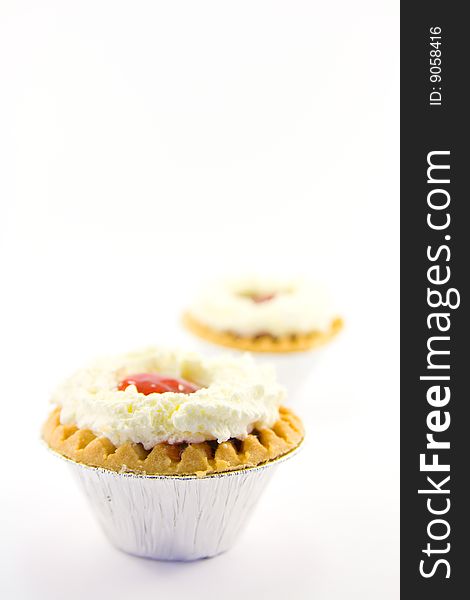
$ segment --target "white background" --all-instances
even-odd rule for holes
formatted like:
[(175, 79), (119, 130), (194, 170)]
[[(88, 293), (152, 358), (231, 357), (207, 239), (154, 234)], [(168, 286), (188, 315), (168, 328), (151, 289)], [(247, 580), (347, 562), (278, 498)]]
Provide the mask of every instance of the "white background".
[[(2, 462), (0, 592), (4, 599), (161, 598), (184, 599), (292, 598), (386, 600), (398, 597), (398, 2), (369, 0), (325, 2), (276, 1), (72, 2), (52, 1), (0, 2), (0, 169), (2, 286), (1, 299), (2, 376), (1, 411)], [(308, 427), (309, 440), (300, 456), (279, 468), (250, 525), (233, 550), (217, 558), (190, 564), (166, 564), (129, 557), (108, 546), (62, 462), (54, 459), (39, 444), (39, 429), (49, 409), (48, 396), (60, 379), (95, 355), (157, 343), (179, 344), (178, 313), (202, 281), (221, 274), (246, 272), (300, 273), (329, 282), (347, 326), (312, 375), (308, 394), (295, 405)]]

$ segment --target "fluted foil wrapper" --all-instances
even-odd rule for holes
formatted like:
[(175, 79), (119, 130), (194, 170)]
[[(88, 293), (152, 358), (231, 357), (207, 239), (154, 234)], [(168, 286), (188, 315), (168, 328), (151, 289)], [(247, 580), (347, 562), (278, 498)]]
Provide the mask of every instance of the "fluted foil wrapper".
[(107, 536), (116, 547), (130, 554), (160, 560), (190, 561), (214, 556), (229, 549), (245, 526), (257, 502), (278, 464), (294, 454), (295, 450), (285, 456), (257, 467), (200, 477), (194, 476), (152, 476), (120, 473), (67, 461), (89, 500), (93, 510)]
[[(278, 381), (287, 388), (288, 394), (286, 403), (290, 405), (294, 404), (302, 395), (302, 391), (313, 371), (327, 350), (323, 345), (310, 350), (280, 353), (258, 352), (249, 352), (255, 361), (260, 364), (270, 364), (275, 368)], [(246, 354), (247, 351), (219, 346), (195, 336), (191, 336), (187, 346), (191, 347), (207, 356), (219, 356), (222, 354), (226, 354), (234, 356)]]

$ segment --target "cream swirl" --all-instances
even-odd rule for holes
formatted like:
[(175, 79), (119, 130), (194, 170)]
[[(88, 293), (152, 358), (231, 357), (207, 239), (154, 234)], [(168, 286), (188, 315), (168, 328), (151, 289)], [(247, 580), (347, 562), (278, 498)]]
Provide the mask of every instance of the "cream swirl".
[(247, 278), (224, 281), (207, 286), (195, 300), (188, 310), (189, 314), (201, 323), (218, 331), (229, 332), (245, 336), (253, 336), (261, 334), (268, 334), (276, 336), (326, 331), (330, 328), (335, 315), (332, 309), (331, 299), (324, 288), (302, 279), (284, 280), (267, 278), (245, 277)]
[[(52, 398), (53, 402), (61, 406), (61, 424), (72, 424), (108, 438), (117, 446), (127, 442), (142, 443), (146, 450), (161, 442), (178, 443), (182, 442), (195, 443), (207, 440), (225, 441), (230, 438), (242, 439), (255, 428), (271, 427), (279, 417), (279, 407), (285, 396), (285, 389), (277, 383), (272, 367), (256, 365), (249, 355), (238, 358), (226, 357), (207, 359), (193, 353), (150, 348), (141, 351), (100, 360), (74, 374), (57, 389)], [(143, 395), (131, 384), (123, 391), (118, 390), (119, 383), (127, 376), (139, 372), (158, 373), (191, 381), (204, 387), (190, 394), (168, 392)]]

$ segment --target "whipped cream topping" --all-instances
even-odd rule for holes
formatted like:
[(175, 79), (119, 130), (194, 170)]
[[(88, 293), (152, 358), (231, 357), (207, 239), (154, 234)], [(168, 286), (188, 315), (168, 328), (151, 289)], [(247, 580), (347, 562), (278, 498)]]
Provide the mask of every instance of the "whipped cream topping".
[(199, 322), (216, 330), (230, 332), (245, 336), (268, 334), (277, 337), (288, 335), (328, 330), (335, 315), (332, 309), (331, 299), (324, 288), (302, 279), (284, 280), (266, 278), (249, 277), (241, 279), (223, 281), (207, 286), (190, 307), (188, 312)]
[[(142, 443), (146, 450), (161, 442), (177, 443), (182, 442), (195, 443), (207, 440), (225, 441), (231, 438), (243, 439), (255, 428), (271, 427), (279, 418), (279, 407), (285, 397), (285, 390), (276, 380), (272, 366), (258, 366), (248, 354), (238, 358), (225, 357), (208, 359), (192, 353), (151, 348), (142, 351), (100, 360), (86, 368), (78, 371), (60, 386), (52, 397), (52, 401), (61, 407), (61, 424), (72, 424), (108, 438), (117, 446), (127, 442)], [(154, 372), (191, 381), (204, 387), (190, 394), (172, 392), (144, 394), (138, 392), (134, 385), (130, 385), (123, 391), (118, 390), (119, 383), (127, 376), (139, 372)]]

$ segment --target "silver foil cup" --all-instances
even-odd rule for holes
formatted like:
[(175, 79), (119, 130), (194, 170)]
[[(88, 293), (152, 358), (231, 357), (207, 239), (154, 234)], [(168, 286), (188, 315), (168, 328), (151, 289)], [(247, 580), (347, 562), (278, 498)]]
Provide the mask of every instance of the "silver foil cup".
[[(275, 368), (278, 381), (288, 390), (287, 402), (290, 406), (301, 397), (303, 388), (305, 387), (310, 376), (326, 351), (326, 346), (322, 346), (303, 351), (271, 353), (267, 352), (249, 352), (255, 361), (260, 364), (270, 364)], [(212, 343), (194, 336), (188, 332), (191, 337), (191, 346), (198, 351), (207, 356), (220, 356), (222, 353), (234, 356), (246, 354), (246, 350), (239, 350), (218, 345)]]
[(325, 351), (325, 347), (320, 347), (304, 351), (281, 353), (252, 353), (258, 363), (268, 363), (274, 366), (278, 380), (288, 390), (287, 403), (291, 404), (299, 399), (312, 373)]
[(190, 561), (214, 556), (230, 549), (245, 526), (258, 500), (279, 463), (289, 458), (296, 452), (298, 447), (288, 454), (260, 466), (204, 476), (155, 476), (116, 472), (100, 468), (91, 467), (66, 459), (89, 500), (96, 517), (110, 541), (119, 549), (132, 555), (161, 560)]

